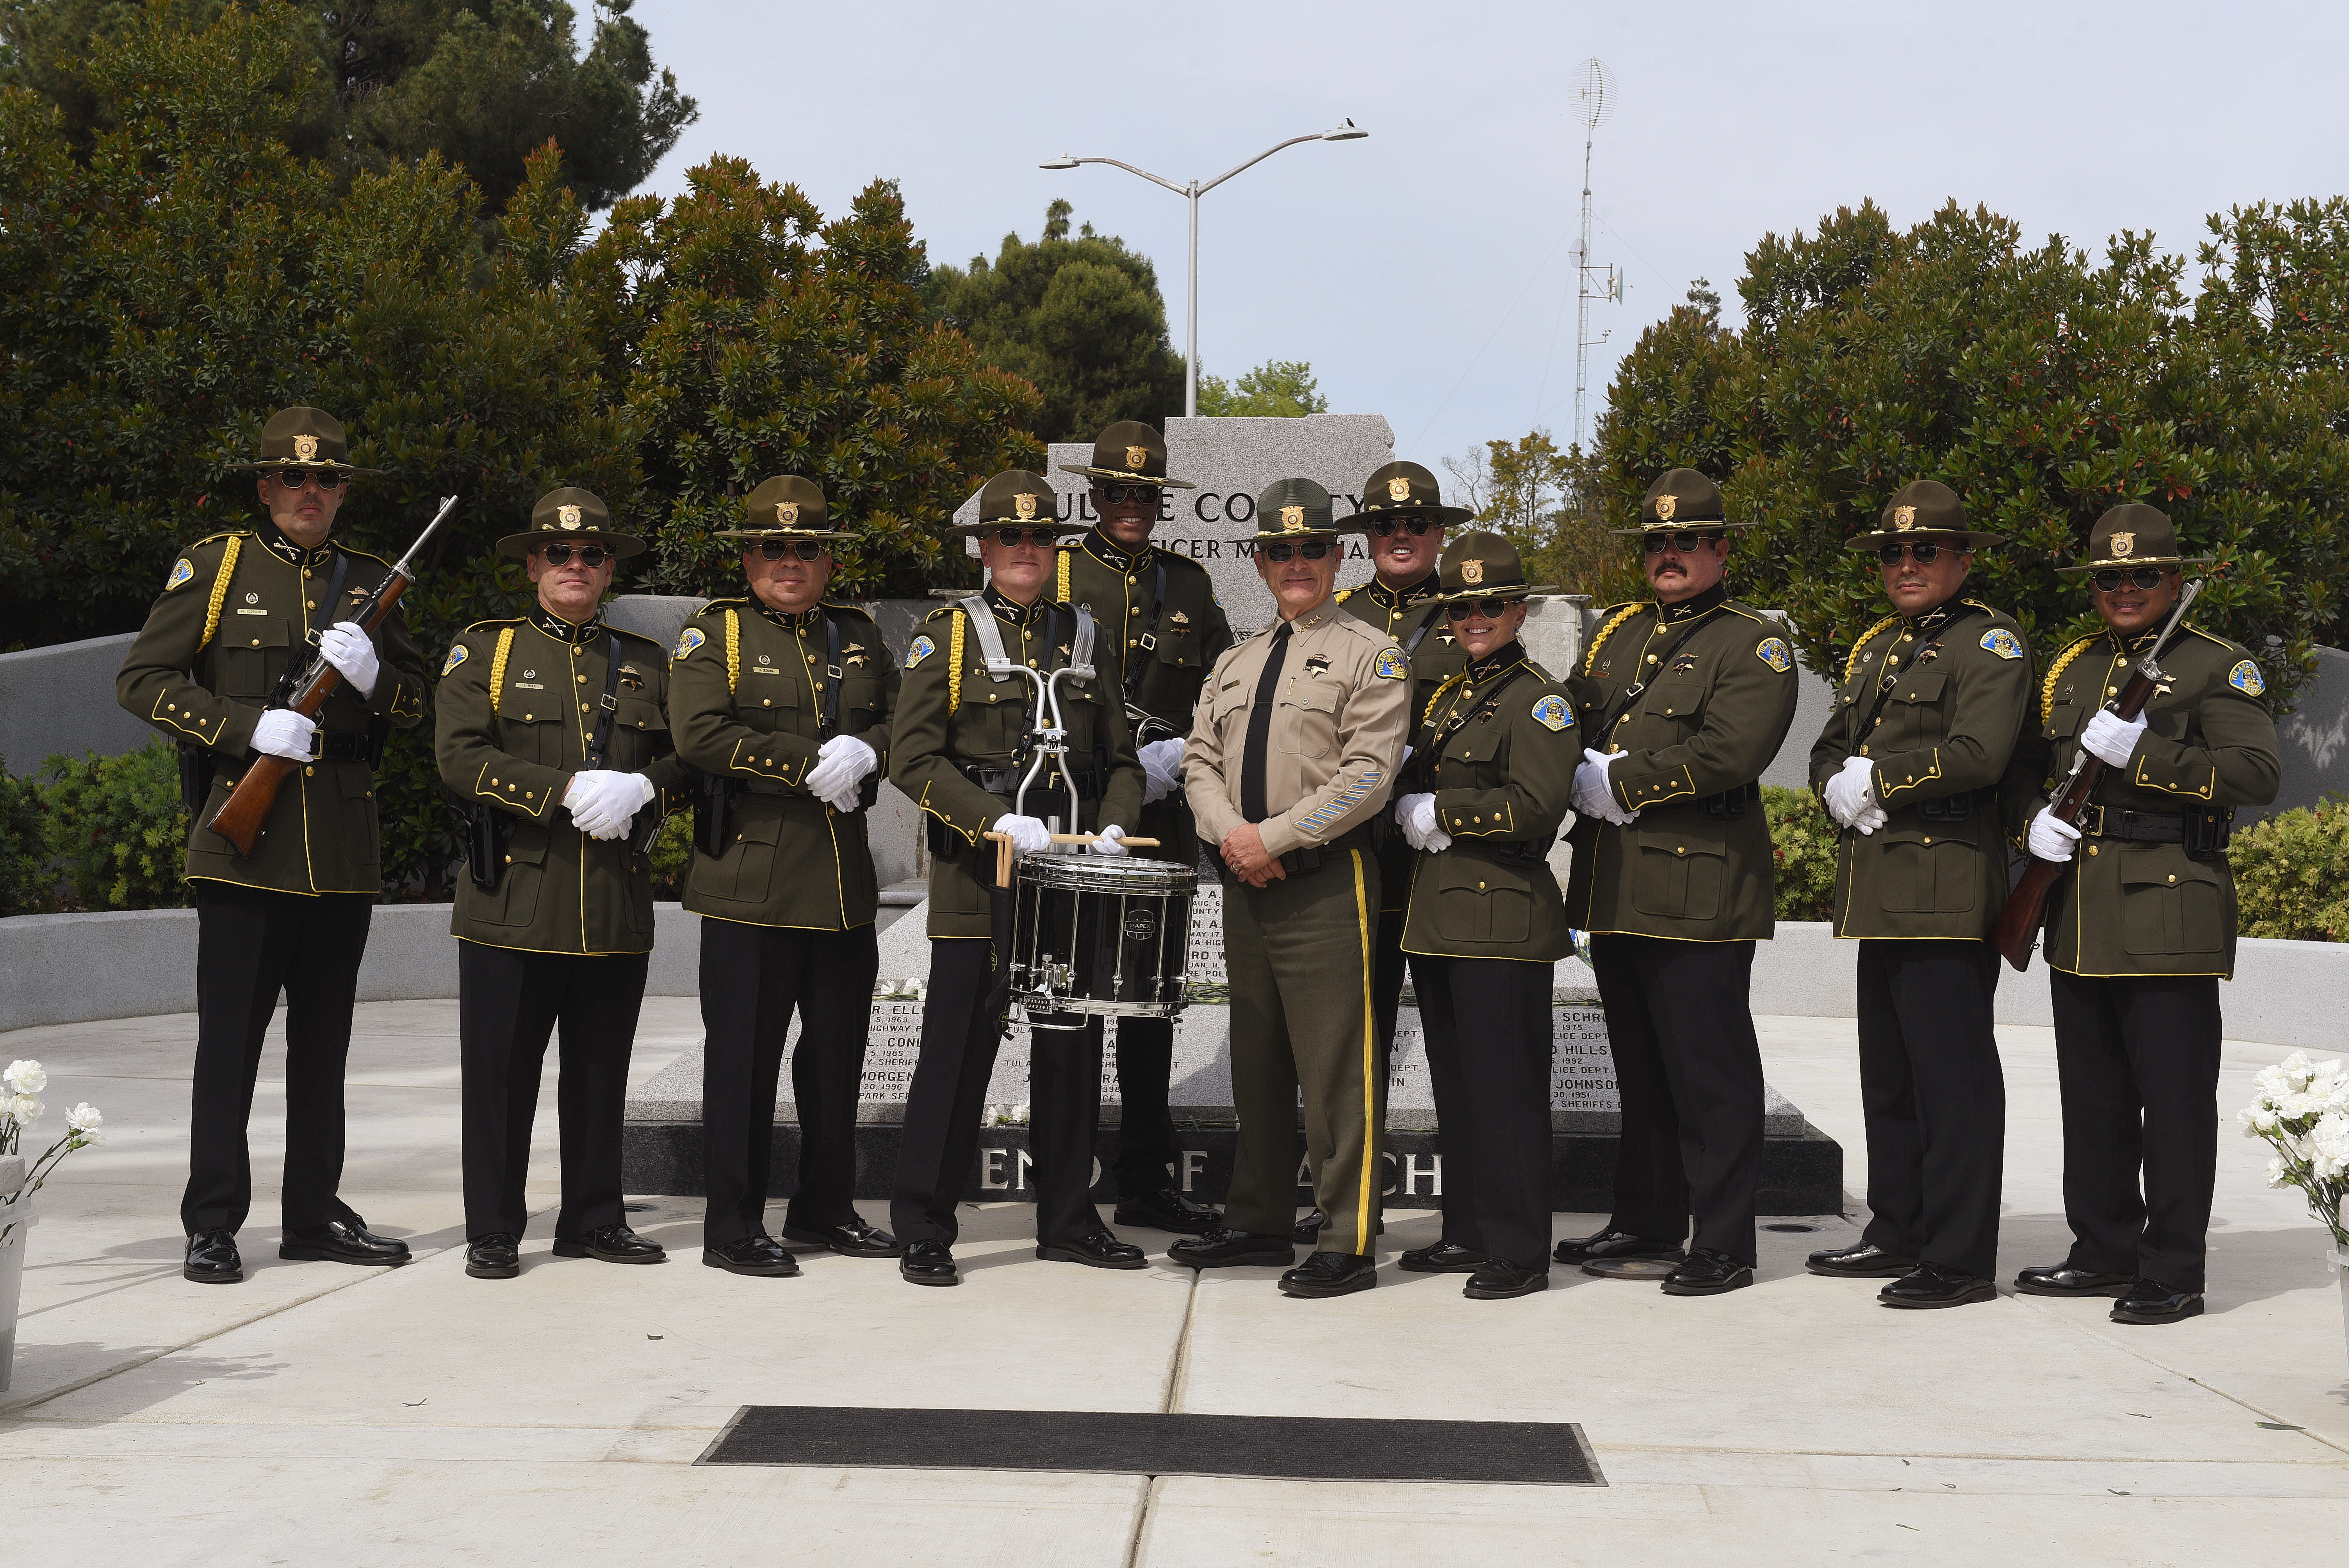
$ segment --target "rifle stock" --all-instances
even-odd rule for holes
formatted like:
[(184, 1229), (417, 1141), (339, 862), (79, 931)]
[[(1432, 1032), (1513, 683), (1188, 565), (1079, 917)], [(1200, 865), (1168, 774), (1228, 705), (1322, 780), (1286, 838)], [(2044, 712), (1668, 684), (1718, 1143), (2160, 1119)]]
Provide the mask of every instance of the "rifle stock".
[[(282, 785), (296, 766), (295, 760), (263, 753), (249, 765), (221, 808), (203, 826), (229, 840), (242, 857), (252, 854)], [(371, 638), (396, 607), (415, 577), (409, 568), (409, 561), (456, 503), (456, 496), (443, 497), (440, 508), (427, 529), (351, 616)], [(285, 707), (314, 719), (344, 678), (323, 656), (315, 654), (305, 673), (299, 678)]]

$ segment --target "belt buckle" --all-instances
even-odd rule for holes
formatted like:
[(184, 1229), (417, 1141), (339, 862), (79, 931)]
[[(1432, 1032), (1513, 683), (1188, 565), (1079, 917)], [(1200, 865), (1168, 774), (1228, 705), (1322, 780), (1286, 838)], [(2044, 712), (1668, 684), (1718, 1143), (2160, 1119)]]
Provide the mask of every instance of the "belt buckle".
[(309, 740), (308, 759), (314, 762), (325, 760), (325, 743), (326, 735), (322, 727), (314, 726)]
[(2075, 824), (2084, 833), (2100, 836), (2105, 834), (2105, 823), (2106, 809), (2103, 805), (2091, 802), (2084, 805), (2080, 817)]

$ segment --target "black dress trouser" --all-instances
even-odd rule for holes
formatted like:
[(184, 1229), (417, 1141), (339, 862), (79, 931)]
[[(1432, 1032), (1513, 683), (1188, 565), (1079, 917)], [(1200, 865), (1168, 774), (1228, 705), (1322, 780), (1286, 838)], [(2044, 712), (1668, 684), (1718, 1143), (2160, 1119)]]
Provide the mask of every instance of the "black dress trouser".
[(285, 1154), (281, 1192), (282, 1225), (294, 1230), (357, 1217), (337, 1195), (345, 1155), (344, 1079), (358, 971), (367, 944), (375, 899), (367, 893), (298, 895), (205, 880), (191, 884), (198, 914), (198, 1042), (192, 1074), (190, 1174), (181, 1210), (186, 1233), (242, 1227), (251, 1208), (252, 1179), (247, 1130), (263, 1045), (282, 990), (286, 1001)]
[(2185, 1293), (2205, 1289), (2205, 1250), (2215, 1181), (2221, 1020), (2216, 975), (2094, 977), (2051, 970), (2051, 992), (2064, 1140), (2064, 1188), (2066, 1217), (2075, 1239), (2068, 1262), (2082, 1270), (2138, 1276)]
[(1113, 1053), (1122, 1109), (1114, 1178), (1119, 1202), (1136, 1200), (1178, 1185), (1179, 1150), (1169, 1100), (1174, 1055), (1174, 1020), (1163, 1017), (1125, 1016), (1117, 1021)]
[(1611, 1227), (1656, 1240), (1680, 1241), (1694, 1217), (1693, 1246), (1716, 1250), (1751, 1267), (1757, 1260), (1754, 1222), (1764, 1139), (1764, 1080), (1749, 1002), (1754, 942), (1688, 942), (1619, 934), (1593, 934), (1590, 946), (1620, 1095), (1621, 1132)]
[[(986, 939), (935, 939), (918, 1059), (908, 1091), (894, 1185), (891, 1230), (905, 1244), (925, 1241), (953, 1243), (959, 1233), (956, 1209), (970, 1180), (988, 1084), (1000, 1043), (994, 1018), (981, 1011), (989, 983), (992, 944)], [(1102, 1044), (1101, 1020), (1092, 1018), (1077, 1027), (1030, 1028), (1029, 1142), (1036, 1199), (1036, 1234), (1040, 1244), (1071, 1244), (1105, 1229), (1090, 1196), (1099, 1104)]]
[(1993, 1027), (1993, 1003), (2002, 959), (1990, 942), (1964, 940), (1862, 940), (1857, 959), (1857, 1029), (1868, 1165), (1868, 1202), (1872, 1216), (1862, 1238), (1890, 1253), (1985, 1278), (1995, 1274), (2007, 1099)]
[(878, 959), (875, 928), (870, 924), (844, 931), (776, 927), (705, 917), (702, 921), (698, 981), (705, 1033), (703, 1125), (706, 1194), (704, 1244), (714, 1248), (765, 1233), (778, 1081), (794, 1011), (802, 1026), (791, 1074), (801, 1138), (797, 1186), (785, 1210), (786, 1225), (815, 1231), (854, 1219), (855, 1120)]
[(1443, 1238), (1456, 1245), (1546, 1274), (1551, 1262), (1550, 1173), (1552, 1145), (1550, 1080), (1553, 1038), (1552, 965), (1506, 960), (1414, 956), (1412, 961), (1437, 1115), (1443, 1172)]
[(527, 952), (460, 940), (459, 944), (463, 1181), (468, 1240), (502, 1233), (520, 1237), (527, 1222), (524, 1188), (543, 1064), (551, 1034), (560, 1024), (558, 1103), (562, 1205), (554, 1229), (556, 1239), (574, 1240), (622, 1220), (621, 1144), (627, 1069), (648, 968), (649, 954), (587, 955)]

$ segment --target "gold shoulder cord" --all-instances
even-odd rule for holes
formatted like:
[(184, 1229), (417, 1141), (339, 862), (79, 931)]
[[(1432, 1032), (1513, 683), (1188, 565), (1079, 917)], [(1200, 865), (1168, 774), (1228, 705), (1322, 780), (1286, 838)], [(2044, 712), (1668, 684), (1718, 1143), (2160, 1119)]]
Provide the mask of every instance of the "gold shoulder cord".
[(1064, 549), (1059, 552), (1056, 597), (1061, 602), (1070, 602), (1072, 591), (1071, 562), (1073, 550)]
[(1595, 667), (1596, 656), (1608, 639), (1625, 622), (1647, 607), (1644, 603), (1635, 602), (1625, 606), (1605, 624), (1594, 636), (1586, 655), (1583, 672), (1587, 677)]
[(1466, 672), (1464, 668), (1446, 679), (1431, 696), (1423, 713), (1421, 721), (1423, 725), (1431, 720), (1438, 706), (1452, 690), (1466, 679)]
[(2043, 684), (2041, 708), (2043, 726), (2051, 719), (2056, 683), (2071, 663), (2085, 652), (2090, 645), (2100, 639), (2100, 634), (2093, 634), (2077, 640), (2064, 650), (2054, 662)]
[(965, 649), (965, 631), (968, 616), (959, 609), (950, 611), (950, 639), (948, 674), (948, 713), (951, 717), (958, 709)]
[(494, 651), (490, 675), (490, 696), (493, 714), (501, 712), (501, 695), (503, 684), (503, 677), (515, 634), (514, 627), (509, 626), (501, 631)]
[(738, 613), (730, 608), (724, 613), (727, 670), (730, 696), (735, 692), (739, 684), (740, 667), (740, 624)]
[(224, 602), (229, 592), (241, 545), (241, 540), (233, 534), (227, 541), (209, 602), (206, 621), (199, 645), (200, 650), (212, 641), (216, 632)]
[(1847, 685), (1856, 673), (1861, 654), (1867, 645), (1876, 635), (1895, 624), (1902, 618), (1897, 614), (1887, 616), (1868, 629), (1856, 643), (1847, 659), (1844, 680)]

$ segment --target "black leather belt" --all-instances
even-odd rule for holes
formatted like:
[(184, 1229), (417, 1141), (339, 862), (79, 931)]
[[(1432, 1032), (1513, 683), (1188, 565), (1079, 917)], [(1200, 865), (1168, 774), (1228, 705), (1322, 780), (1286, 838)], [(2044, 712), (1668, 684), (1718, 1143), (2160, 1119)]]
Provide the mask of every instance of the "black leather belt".
[(372, 761), (372, 749), (370, 738), (366, 733), (318, 733), (314, 738), (314, 759), (332, 761)]
[(753, 778), (730, 780), (745, 793), (764, 796), (786, 796), (795, 792), (790, 787), (778, 782), (763, 779)]
[(1718, 818), (1742, 818), (1748, 804), (1760, 799), (1761, 787), (1758, 780), (1699, 799), (1696, 803), (1709, 816)]
[(2187, 818), (2181, 814), (2144, 812), (2091, 803), (2085, 807), (2075, 824), (2085, 833), (2095, 836), (2137, 841), (2158, 842), (2184, 842)]
[[(1024, 768), (991, 768), (970, 764), (957, 764), (957, 770), (977, 786), (990, 794), (1008, 797), (1016, 795), (1025, 773)], [(1080, 799), (1089, 800), (1100, 798), (1098, 782), (1091, 769), (1071, 774)], [(1030, 787), (1031, 790), (1049, 789), (1055, 793), (1061, 792), (1061, 775), (1058, 769), (1047, 768)]]

